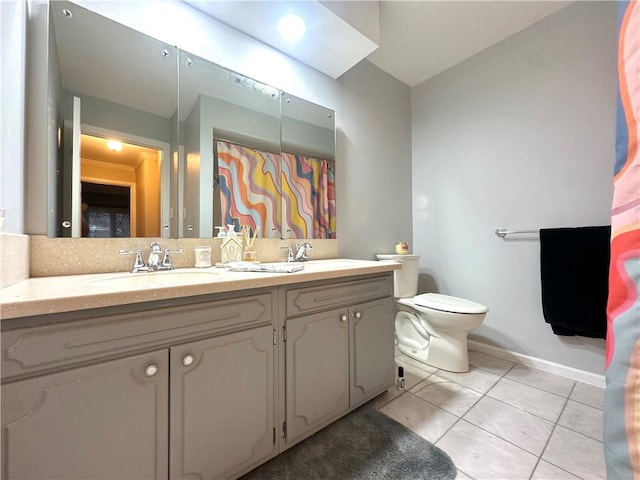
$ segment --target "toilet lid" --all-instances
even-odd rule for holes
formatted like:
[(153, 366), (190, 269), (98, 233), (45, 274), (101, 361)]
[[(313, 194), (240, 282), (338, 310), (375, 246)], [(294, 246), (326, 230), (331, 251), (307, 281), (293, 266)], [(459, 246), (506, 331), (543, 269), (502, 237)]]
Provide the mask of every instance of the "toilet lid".
[(417, 295), (413, 300), (414, 304), (436, 310), (455, 313), (478, 314), (485, 313), (489, 310), (487, 307), (478, 303), (468, 300), (446, 295), (431, 293)]

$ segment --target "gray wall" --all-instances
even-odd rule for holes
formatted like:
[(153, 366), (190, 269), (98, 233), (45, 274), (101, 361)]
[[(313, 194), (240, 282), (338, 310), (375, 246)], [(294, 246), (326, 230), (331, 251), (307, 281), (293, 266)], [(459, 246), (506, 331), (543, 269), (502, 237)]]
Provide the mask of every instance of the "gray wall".
[(98, 98), (63, 89), (63, 98), (59, 106), (62, 117), (69, 120), (73, 119), (73, 99), (76, 95), (81, 99), (82, 107), (81, 124), (88, 125), (118, 132), (124, 132), (131, 135), (159, 141), (170, 144), (171, 118), (167, 118), (147, 112), (111, 102)]
[(0, 208), (6, 210), (4, 224), (2, 231), (12, 233), (22, 233), (24, 226), (23, 222), (24, 184), (24, 163), (20, 161), (24, 154), (25, 78), (26, 54), (26, 4), (22, 2), (6, 2), (0, 2), (0, 50), (3, 66), (0, 70), (1, 102), (0, 119)]
[(537, 236), (513, 236), (503, 241), (494, 235), (495, 228), (519, 229), (610, 224), (612, 177), (615, 148), (616, 38), (616, 3), (578, 2), (412, 90), (412, 133), (414, 225), (413, 239), (416, 253), (421, 254), (421, 288), (473, 299), (491, 308), (485, 322), (470, 337), (497, 346), (598, 374), (604, 371), (604, 340), (555, 336), (542, 317), (540, 294), (539, 243)]
[(375, 253), (393, 253), (396, 242), (410, 241), (412, 229), (410, 212), (411, 206), (411, 181), (412, 175), (411, 158), (410, 89), (365, 60), (339, 78), (340, 93), (336, 116), (337, 121), (336, 164), (337, 229), (341, 256), (360, 259), (375, 259)]

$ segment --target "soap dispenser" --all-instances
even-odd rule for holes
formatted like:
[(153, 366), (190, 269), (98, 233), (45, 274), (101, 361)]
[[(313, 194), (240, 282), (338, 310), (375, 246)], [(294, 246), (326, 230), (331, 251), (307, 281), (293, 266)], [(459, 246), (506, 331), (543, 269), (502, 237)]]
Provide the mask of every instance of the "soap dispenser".
[(242, 242), (236, 235), (234, 225), (228, 225), (228, 231), (225, 238), (223, 239), (221, 247), (221, 264), (227, 264), (233, 262), (240, 262), (242, 259)]

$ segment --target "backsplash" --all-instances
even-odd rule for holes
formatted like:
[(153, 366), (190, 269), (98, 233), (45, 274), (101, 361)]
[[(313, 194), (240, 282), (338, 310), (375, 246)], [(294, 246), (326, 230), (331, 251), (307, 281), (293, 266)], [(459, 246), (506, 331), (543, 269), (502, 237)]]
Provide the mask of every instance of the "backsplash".
[[(211, 246), (211, 255), (212, 265), (220, 261), (220, 251), (221, 239), (203, 239), (105, 238), (49, 238), (45, 236), (30, 236), (31, 253), (30, 276), (37, 277), (130, 271), (134, 261), (134, 255), (120, 255), (118, 250), (142, 250), (144, 261), (148, 258), (150, 241), (156, 240), (162, 248), (182, 248), (184, 253), (170, 255), (175, 268), (193, 267), (195, 262), (194, 248), (201, 246)], [(259, 239), (254, 244), (258, 260), (262, 262), (276, 262), (286, 260), (287, 252), (280, 247), (305, 242), (302, 240)], [(338, 254), (338, 241), (334, 239), (309, 239), (313, 247), (308, 253), (309, 260), (319, 259), (336, 258)], [(3, 263), (3, 276), (6, 269)]]
[(29, 278), (29, 236), (18, 234), (0, 233), (0, 289)]

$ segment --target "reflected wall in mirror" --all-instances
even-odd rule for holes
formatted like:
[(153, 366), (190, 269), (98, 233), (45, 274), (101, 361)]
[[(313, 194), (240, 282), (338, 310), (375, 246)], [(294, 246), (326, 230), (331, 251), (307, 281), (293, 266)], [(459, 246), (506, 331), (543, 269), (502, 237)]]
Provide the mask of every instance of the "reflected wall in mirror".
[[(169, 237), (172, 233), (171, 212), (177, 203), (176, 187), (171, 187), (172, 168), (170, 164), (172, 136), (176, 133), (177, 81), (177, 49), (69, 2), (58, 1), (50, 3), (50, 105), (56, 106), (58, 123), (58, 151), (56, 192), (56, 214), (55, 231), (50, 231), (49, 236), (109, 236), (111, 232), (131, 236)], [(88, 197), (97, 202), (94, 184), (129, 186), (128, 228), (107, 228), (104, 222), (86, 225), (88, 215), (97, 222), (96, 206), (82, 207)], [(153, 161), (137, 158), (135, 167), (131, 159), (128, 174), (118, 180), (114, 160), (108, 160), (97, 148), (108, 139), (117, 140), (128, 146), (118, 153), (122, 157), (134, 149), (142, 157), (153, 156)], [(122, 212), (124, 207), (120, 206), (119, 223), (124, 222)], [(81, 182), (92, 191), (84, 193)], [(120, 195), (111, 195), (112, 199), (123, 199)], [(120, 170), (125, 172), (121, 161)]]
[(233, 224), (238, 233), (240, 225), (248, 226), (262, 237), (280, 238), (280, 92), (275, 88), (223, 68), (213, 63), (186, 52), (180, 52), (180, 89), (179, 96), (180, 128), (186, 162), (184, 173), (183, 222), (182, 234), (186, 237), (211, 237), (215, 235), (214, 227)]
[(282, 99), (281, 135), (282, 163), (282, 198), (283, 238), (336, 238), (335, 165), (335, 115), (332, 110), (283, 92)]
[[(208, 238), (216, 234), (215, 227), (231, 224), (248, 226), (261, 237), (284, 238), (335, 238), (335, 204), (332, 163), (335, 159), (335, 131), (332, 111), (298, 98), (147, 36), (70, 2), (56, 1), (50, 3), (49, 103), (57, 112), (57, 164), (55, 173), (48, 176), (57, 201), (49, 207), (56, 220), (49, 223), (48, 236), (82, 236), (83, 177), (85, 189), (95, 189), (91, 184), (118, 186), (103, 180), (97, 183), (88, 166), (93, 155), (81, 141), (81, 134), (123, 142), (158, 151), (159, 177), (148, 182), (149, 168), (140, 174), (145, 180), (136, 181), (135, 194), (129, 184), (129, 236), (191, 237)], [(125, 235), (128, 229), (102, 223), (88, 230), (95, 235)], [(147, 194), (152, 190), (145, 185), (159, 182), (159, 203), (140, 197), (142, 188)], [(121, 194), (112, 197), (122, 203)], [(157, 220), (159, 227), (151, 226)]]

